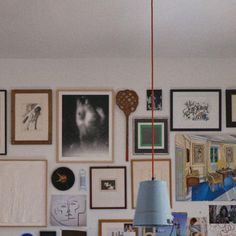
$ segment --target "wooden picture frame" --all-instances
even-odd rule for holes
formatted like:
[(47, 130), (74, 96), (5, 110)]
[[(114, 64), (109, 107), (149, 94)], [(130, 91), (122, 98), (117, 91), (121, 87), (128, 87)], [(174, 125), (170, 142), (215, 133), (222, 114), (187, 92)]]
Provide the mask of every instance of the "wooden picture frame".
[(174, 89), (170, 91), (170, 115), (171, 131), (221, 131), (221, 90), (219, 89)]
[[(149, 118), (135, 118), (133, 124), (134, 122), (134, 154), (151, 154), (152, 152), (152, 120)], [(160, 154), (168, 154), (169, 139), (168, 132), (168, 119), (166, 118), (157, 118), (159, 119), (154, 119), (154, 131), (155, 135), (154, 140), (155, 140), (154, 147), (154, 152)]]
[(12, 100), (11, 109), (12, 118), (11, 121), (12, 126), (11, 139), (11, 144), (51, 144), (52, 142), (52, 90), (46, 89), (20, 89), (18, 90), (12, 90), (11, 95), (11, 102)]
[[(132, 159), (131, 162), (131, 181), (132, 201), (132, 208), (134, 209), (136, 206), (136, 202), (139, 185), (140, 181), (151, 180), (152, 178), (151, 163), (151, 159)], [(171, 159), (155, 159), (154, 165), (156, 177), (157, 180), (162, 180), (167, 182), (167, 187), (169, 191), (170, 204), (172, 207), (172, 182), (171, 163)]]
[(90, 168), (90, 209), (127, 209), (127, 189), (126, 170), (125, 166), (95, 166)]
[(203, 144), (197, 143), (193, 143), (192, 146), (192, 165), (203, 165), (205, 162), (205, 145)]
[(43, 227), (47, 226), (47, 160), (38, 160), (34, 159), (30, 160), (22, 159), (9, 159), (7, 160), (0, 160), (0, 170), (1, 174), (0, 183), (1, 188), (0, 203), (0, 226), (4, 226), (11, 227), (15, 226), (34, 227)]
[(226, 101), (226, 127), (236, 127), (236, 95), (236, 89), (230, 89), (225, 91)]
[(5, 90), (0, 90), (0, 155), (6, 155), (7, 153), (7, 91)]
[[(114, 233), (124, 233), (124, 234), (121, 235), (128, 236), (138, 236), (138, 229), (136, 226), (134, 229), (133, 225), (132, 227), (133, 221), (132, 219), (99, 219), (98, 224), (98, 236), (117, 235)], [(114, 227), (114, 231), (112, 231), (112, 227)], [(125, 233), (126, 232), (126, 235)]]
[(113, 90), (57, 90), (58, 116), (58, 149), (57, 162), (85, 162), (89, 163), (94, 162), (113, 162), (114, 143), (113, 139), (114, 133), (114, 117), (113, 112), (114, 105)]

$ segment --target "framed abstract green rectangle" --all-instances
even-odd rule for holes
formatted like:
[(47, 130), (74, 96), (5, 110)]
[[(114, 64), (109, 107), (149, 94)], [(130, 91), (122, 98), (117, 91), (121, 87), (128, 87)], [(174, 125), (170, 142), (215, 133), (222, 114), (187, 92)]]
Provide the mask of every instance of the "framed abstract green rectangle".
[[(152, 120), (149, 118), (141, 118), (143, 119), (137, 118), (139, 119), (134, 119), (134, 153), (137, 154), (150, 154), (152, 151)], [(168, 153), (168, 119), (154, 119), (154, 149), (155, 153), (161, 153), (165, 154)]]

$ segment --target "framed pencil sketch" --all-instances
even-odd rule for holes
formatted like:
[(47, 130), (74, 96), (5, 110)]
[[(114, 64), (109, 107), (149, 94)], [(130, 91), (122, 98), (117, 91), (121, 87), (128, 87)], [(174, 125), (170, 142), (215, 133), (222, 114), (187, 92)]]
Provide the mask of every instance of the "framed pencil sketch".
[(58, 90), (58, 133), (58, 155), (57, 162), (113, 162), (113, 104), (113, 90)]
[[(152, 169), (151, 159), (135, 159), (131, 160), (131, 181), (132, 201), (132, 208), (136, 208), (136, 200), (140, 181), (151, 180), (152, 178)], [(171, 166), (171, 160), (169, 159), (155, 159), (154, 166), (154, 168), (156, 176), (155, 176), (157, 180), (162, 180), (167, 182), (168, 189), (169, 191), (170, 203), (172, 206), (172, 187)]]
[(201, 165), (205, 163), (205, 145), (203, 144), (193, 143), (192, 146), (192, 152), (193, 150), (192, 157), (192, 164), (195, 165)]
[(0, 90), (0, 155), (6, 155), (7, 153), (7, 127), (7, 96), (6, 98), (7, 93), (6, 90)]
[[(137, 118), (139, 119), (134, 119), (134, 154), (151, 154), (152, 150), (152, 120), (149, 118)], [(155, 153), (163, 154), (167, 154), (168, 152), (168, 119), (164, 118), (160, 119), (155, 119), (154, 122), (154, 149)]]
[(52, 90), (46, 89), (28, 89), (26, 90), (12, 90), (11, 96), (12, 102), (11, 107), (12, 111), (12, 135), (11, 140), (12, 144), (52, 144)]
[(221, 131), (221, 89), (177, 89), (170, 91), (170, 98), (171, 130), (174, 131)]
[(100, 166), (90, 167), (90, 209), (126, 209), (127, 207), (126, 172), (126, 166), (109, 166), (104, 167)]
[(23, 160), (9, 159), (7, 160), (0, 160), (0, 174), (1, 172), (0, 185), (1, 190), (0, 199), (0, 226), (6, 226), (10, 227), (15, 226), (35, 227), (46, 226), (47, 224), (47, 160)]
[(138, 228), (133, 226), (133, 221), (130, 219), (99, 219), (98, 226), (98, 236), (116, 235), (131, 236), (138, 236)]
[(226, 95), (226, 127), (236, 127), (236, 89), (230, 89), (232, 90), (227, 90), (225, 91)]

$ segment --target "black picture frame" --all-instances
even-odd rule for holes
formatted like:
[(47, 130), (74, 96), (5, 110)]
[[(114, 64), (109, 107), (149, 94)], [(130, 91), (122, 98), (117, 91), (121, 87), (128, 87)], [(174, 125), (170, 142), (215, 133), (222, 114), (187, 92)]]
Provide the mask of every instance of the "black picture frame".
[[(133, 122), (134, 124), (134, 154), (151, 154), (152, 152), (152, 119), (150, 118), (134, 118)], [(157, 118), (159, 119), (154, 119), (154, 131), (156, 127), (157, 128), (157, 132), (153, 132), (158, 136), (153, 139), (157, 140), (157, 144), (154, 148), (154, 152), (160, 154), (168, 154), (169, 148), (168, 119), (166, 118)], [(161, 134), (160, 136), (158, 135)]]
[(222, 111), (221, 102), (222, 94), (221, 89), (171, 89), (170, 92), (170, 130), (173, 131), (221, 131), (222, 127), (221, 120), (222, 122)]
[(40, 231), (40, 236), (56, 236), (57, 234), (57, 232), (55, 231)]
[(0, 146), (0, 155), (6, 155), (7, 153), (7, 90), (0, 90), (0, 128), (0, 141), (1, 139)]
[[(234, 113), (235, 115), (236, 109), (234, 112), (234, 110), (236, 106), (236, 102), (235, 104), (234, 99), (236, 99), (236, 89), (228, 89), (225, 91), (226, 105), (226, 127), (236, 127), (236, 121)], [(233, 100), (234, 95), (235, 97)]]

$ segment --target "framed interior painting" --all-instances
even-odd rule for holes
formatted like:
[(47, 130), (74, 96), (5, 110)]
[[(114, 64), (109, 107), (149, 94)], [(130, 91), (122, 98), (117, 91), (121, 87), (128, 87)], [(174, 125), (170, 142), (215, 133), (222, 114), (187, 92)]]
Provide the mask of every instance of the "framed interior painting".
[(102, 91), (98, 90), (58, 90), (58, 146), (58, 162), (113, 162), (113, 94), (113, 90), (106, 90)]
[(225, 91), (226, 95), (226, 127), (236, 127), (236, 89), (230, 89), (232, 90), (227, 90)]
[(98, 236), (105, 236), (112, 235), (116, 236), (120, 235), (125, 236), (138, 236), (138, 228), (133, 226), (133, 221), (130, 219), (100, 219), (98, 224)]
[(7, 94), (6, 90), (0, 90), (0, 155), (6, 155), (7, 153), (7, 127), (7, 99), (6, 94)]
[(14, 226), (35, 227), (47, 226), (47, 160), (0, 160), (0, 174), (1, 172), (0, 185), (1, 190), (0, 199), (0, 226), (6, 226), (10, 227)]
[[(152, 150), (152, 120), (148, 118), (136, 118), (138, 119), (134, 119), (134, 154), (151, 154)], [(164, 118), (160, 118), (162, 119), (155, 119), (154, 122), (154, 149), (155, 153), (163, 154), (167, 154), (168, 152), (168, 119)]]
[(177, 89), (170, 91), (170, 100), (171, 130), (174, 131), (221, 131), (221, 90), (217, 89)]
[(195, 165), (201, 165), (205, 163), (205, 145), (203, 144), (193, 143), (192, 146), (192, 164)]
[[(131, 173), (132, 203), (132, 208), (136, 208), (136, 200), (140, 181), (150, 180), (152, 179), (151, 160), (152, 159), (137, 159), (135, 160), (131, 160)], [(169, 191), (170, 205), (172, 205), (172, 189), (171, 164), (171, 160), (169, 159), (156, 159), (154, 165), (156, 177), (157, 180), (167, 181), (167, 186)]]
[(90, 209), (127, 209), (126, 176), (126, 166), (113, 166), (107, 167), (98, 166), (96, 167), (90, 167)]
[(11, 138), (12, 144), (52, 144), (52, 90), (44, 89), (28, 89), (26, 90), (12, 90), (11, 96), (12, 102), (12, 136)]

